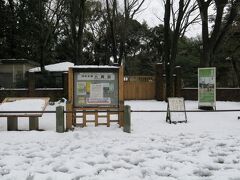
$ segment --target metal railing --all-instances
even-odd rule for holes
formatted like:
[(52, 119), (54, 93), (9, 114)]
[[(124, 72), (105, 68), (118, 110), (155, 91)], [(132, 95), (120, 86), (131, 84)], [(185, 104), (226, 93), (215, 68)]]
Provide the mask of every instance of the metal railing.
[[(240, 109), (223, 109), (219, 110), (171, 110), (171, 112), (188, 112), (192, 113), (199, 112), (207, 113), (218, 112), (240, 112)], [(5, 116), (3, 117), (7, 116), (3, 114), (6, 114), (40, 114), (40, 113), (43, 114), (45, 113), (46, 114), (56, 113), (56, 111), (0, 111), (0, 118), (2, 114), (3, 115)], [(116, 112), (124, 112), (124, 110), (77, 110), (75, 111), (64, 111), (64, 113), (74, 113), (97, 112), (101, 113)], [(136, 113), (151, 113), (162, 112), (164, 113), (168, 111), (166, 110), (131, 110), (131, 112)]]
[[(35, 119), (34, 116), (41, 117), (41, 116), (35, 114), (48, 114), (46, 113), (56, 114), (56, 132), (58, 132), (62, 133), (65, 131), (64, 122), (64, 114), (70, 113), (74, 114), (75, 113), (124, 113), (124, 122), (123, 131), (129, 133), (131, 132), (131, 113), (167, 113), (170, 111), (168, 110), (131, 110), (130, 106), (126, 105), (123, 110), (84, 110), (68, 111), (64, 110), (64, 106), (60, 106), (56, 107), (56, 111), (0, 111), (0, 117), (7, 117), (8, 119), (8, 130), (17, 130), (17, 117), (29, 117), (29, 129), (32, 130), (38, 130), (38, 119)], [(179, 111), (175, 110), (170, 112), (200, 113), (231, 112), (240, 112), (240, 109), (222, 109), (220, 110), (183, 110)], [(240, 116), (236, 118), (240, 119)]]

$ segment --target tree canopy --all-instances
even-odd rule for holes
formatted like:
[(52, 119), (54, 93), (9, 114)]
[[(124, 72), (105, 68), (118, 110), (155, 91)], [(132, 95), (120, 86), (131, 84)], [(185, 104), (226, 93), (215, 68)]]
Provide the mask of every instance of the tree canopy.
[[(0, 0), (0, 59), (9, 58), (24, 58), (39, 62), (42, 68), (47, 64), (55, 63), (63, 61), (69, 61), (78, 64), (83, 64), (106, 65), (115, 63), (124, 64), (126, 75), (153, 75), (155, 63), (169, 63), (172, 67), (176, 65), (182, 66), (183, 73), (184, 86), (191, 87), (197, 87), (197, 68), (203, 66), (216, 66), (219, 86), (240, 87), (240, 33), (239, 0), (226, 0), (222, 1), (212, 0), (182, 0), (174, 1), (178, 6), (173, 5), (173, 0), (162, 1), (165, 3), (165, 23), (159, 21), (159, 25), (153, 27), (149, 27), (146, 22), (139, 23), (135, 18), (135, 14), (139, 13), (144, 0), (126, 0), (122, 1), (116, 0), (86, 0), (82, 1), (74, 0)], [(184, 35), (190, 25), (197, 20), (201, 23), (202, 29), (202, 35), (194, 38), (189, 38)], [(195, 14), (191, 17), (191, 12), (200, 12)], [(213, 11), (208, 11), (210, 7)]]

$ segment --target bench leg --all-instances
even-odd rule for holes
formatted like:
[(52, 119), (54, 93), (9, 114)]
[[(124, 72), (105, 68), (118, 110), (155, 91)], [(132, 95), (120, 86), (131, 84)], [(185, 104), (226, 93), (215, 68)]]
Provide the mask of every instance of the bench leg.
[(29, 117), (29, 130), (39, 130), (39, 122), (38, 117)]
[(7, 127), (8, 131), (17, 131), (18, 129), (18, 118), (16, 117), (7, 117)]

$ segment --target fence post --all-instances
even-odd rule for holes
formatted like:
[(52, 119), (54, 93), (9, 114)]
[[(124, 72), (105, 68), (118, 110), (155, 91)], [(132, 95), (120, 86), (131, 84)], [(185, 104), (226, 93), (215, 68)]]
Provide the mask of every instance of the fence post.
[(181, 80), (181, 67), (180, 66), (176, 66), (175, 69), (175, 75), (176, 73), (175, 82), (175, 96), (177, 97), (181, 97), (181, 87), (182, 89)]
[(131, 133), (131, 107), (129, 105), (125, 105), (127, 106), (124, 106), (124, 125), (123, 130), (124, 132)]
[(31, 116), (33, 117), (29, 117), (29, 130), (38, 130), (39, 128), (39, 121), (38, 117), (37, 117)]
[(163, 64), (161, 63), (157, 63), (155, 69), (155, 92), (156, 100), (160, 101), (164, 99), (164, 89), (163, 74)]
[(57, 107), (56, 108), (56, 132), (61, 133), (63, 133), (65, 129), (64, 124), (64, 108), (63, 106), (59, 106)]
[(18, 129), (18, 118), (14, 116), (13, 117), (11, 116), (9, 117), (7, 117), (7, 127), (8, 131), (17, 131)]

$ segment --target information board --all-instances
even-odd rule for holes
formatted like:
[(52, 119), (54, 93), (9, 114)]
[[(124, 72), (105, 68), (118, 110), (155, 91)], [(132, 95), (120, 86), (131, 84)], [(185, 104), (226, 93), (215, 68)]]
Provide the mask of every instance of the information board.
[(200, 108), (209, 107), (212, 109), (216, 109), (216, 69), (215, 67), (212, 67), (208, 68), (199, 68), (198, 71), (198, 107)]
[(118, 73), (112, 72), (77, 72), (75, 73), (74, 74), (74, 103), (75, 107), (99, 107), (104, 106), (102, 107), (111, 106), (118, 106)]
[(170, 123), (175, 122), (187, 122), (187, 119), (186, 112), (173, 112), (176, 111), (185, 111), (185, 107), (184, 98), (180, 98), (170, 97), (172, 98), (168, 98), (168, 105), (166, 121)]

